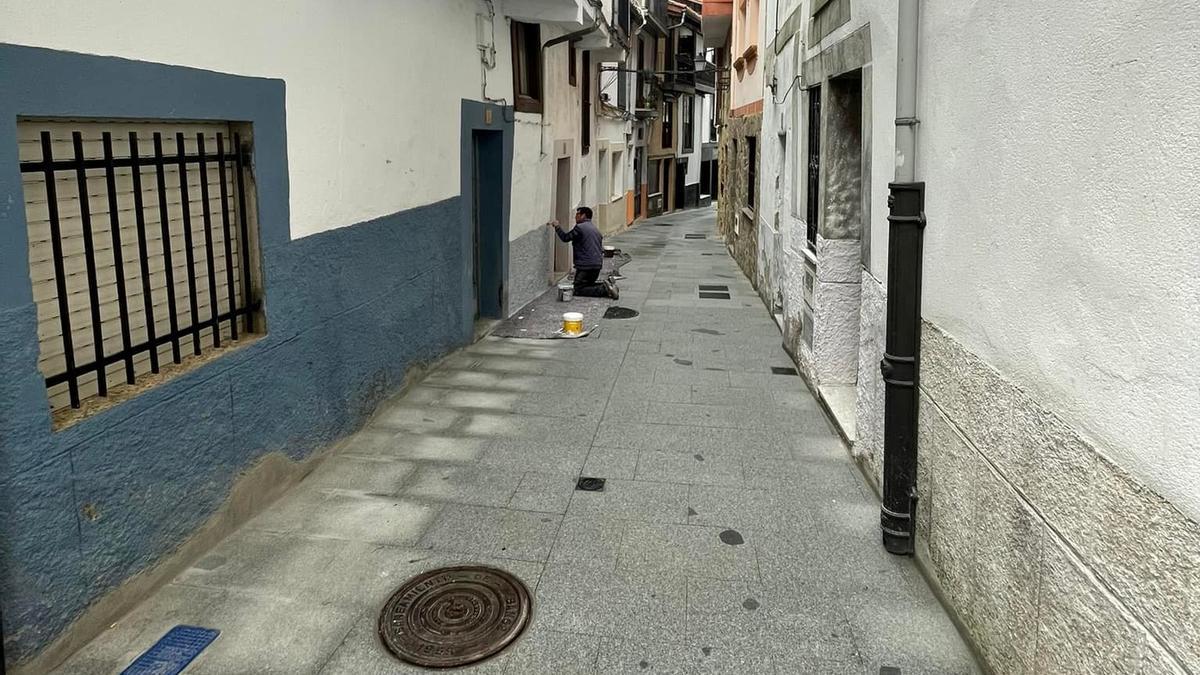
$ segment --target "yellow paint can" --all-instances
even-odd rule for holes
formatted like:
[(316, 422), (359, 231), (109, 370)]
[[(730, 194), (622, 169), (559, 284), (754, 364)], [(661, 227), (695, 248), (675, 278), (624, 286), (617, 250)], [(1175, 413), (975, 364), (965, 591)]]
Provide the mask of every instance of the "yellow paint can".
[(583, 332), (583, 314), (576, 312), (568, 312), (563, 314), (563, 334), (575, 335)]

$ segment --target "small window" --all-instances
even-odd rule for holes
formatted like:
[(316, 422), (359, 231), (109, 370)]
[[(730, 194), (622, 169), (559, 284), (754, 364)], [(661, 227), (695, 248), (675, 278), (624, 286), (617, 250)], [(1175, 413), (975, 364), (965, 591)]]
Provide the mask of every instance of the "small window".
[(756, 202), (755, 197), (757, 181), (757, 138), (754, 136), (746, 136), (748, 159), (747, 186), (747, 191), (746, 202), (748, 207), (752, 209), (756, 209)]
[(682, 118), (682, 142), (683, 150), (688, 151), (692, 151), (694, 147), (694, 98), (690, 96), (685, 96), (682, 100), (681, 104), (682, 108), (681, 114)]
[(625, 175), (623, 161), (623, 155), (622, 151), (614, 151), (611, 155), (611, 178), (610, 182), (611, 192), (611, 199), (616, 200), (622, 197), (625, 191), (624, 180)]
[(71, 409), (85, 408), (84, 415), (127, 397), (152, 374), (179, 372), (208, 361), (212, 355), (265, 331), (261, 316), (250, 127), (228, 123), (196, 123), (83, 120), (61, 121), (19, 120), (17, 127), (29, 247), (29, 269), (39, 326), (39, 362), (56, 428), (83, 418)]
[(664, 100), (663, 105), (662, 121), (661, 146), (662, 149), (672, 149), (674, 146), (673, 124), (674, 100)]
[(591, 124), (592, 102), (591, 79), (591, 69), (590, 52), (585, 50), (582, 61), (583, 79), (581, 105), (581, 155), (587, 155), (590, 151), (592, 131)]
[(542, 54), (539, 25), (513, 21), (511, 35), (513, 62), (513, 73), (515, 108), (518, 112), (541, 113), (543, 109), (542, 94)]
[(577, 55), (575, 46), (573, 42), (568, 44), (569, 60), (568, 76), (570, 86), (577, 86)]

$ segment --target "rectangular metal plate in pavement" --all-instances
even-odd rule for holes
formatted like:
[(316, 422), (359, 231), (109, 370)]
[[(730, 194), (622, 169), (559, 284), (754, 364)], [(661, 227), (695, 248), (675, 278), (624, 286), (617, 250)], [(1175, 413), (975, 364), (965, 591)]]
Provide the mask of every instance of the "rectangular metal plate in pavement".
[(798, 373), (796, 369), (792, 367), (771, 366), (771, 372), (776, 375), (781, 375), (798, 376)]
[(702, 284), (698, 287), (700, 291), (711, 291), (728, 293), (729, 289), (727, 285), (708, 285)]
[(719, 299), (728, 300), (732, 298), (728, 293), (716, 292), (711, 292), (701, 291), (698, 296), (703, 299)]
[(685, 234), (684, 237), (686, 239), (706, 239), (706, 235), (702, 234)]
[(579, 477), (576, 486), (576, 490), (583, 491), (598, 492), (604, 490), (606, 479), (597, 477)]
[(220, 631), (198, 627), (181, 625), (171, 629), (161, 639), (123, 671), (121, 675), (178, 675), (206, 648), (218, 637)]

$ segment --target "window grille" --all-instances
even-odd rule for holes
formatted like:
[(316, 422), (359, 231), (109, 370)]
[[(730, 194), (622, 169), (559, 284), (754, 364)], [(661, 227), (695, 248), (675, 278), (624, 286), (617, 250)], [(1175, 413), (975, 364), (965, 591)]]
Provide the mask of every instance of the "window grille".
[(114, 385), (132, 385), (149, 375), (262, 331), (255, 315), (260, 307), (254, 270), (256, 236), (249, 217), (253, 210), (250, 143), (230, 124), (21, 120), (17, 126), (28, 231), (30, 273), (38, 319), (39, 361), (52, 409), (77, 408), (91, 397), (110, 397)]

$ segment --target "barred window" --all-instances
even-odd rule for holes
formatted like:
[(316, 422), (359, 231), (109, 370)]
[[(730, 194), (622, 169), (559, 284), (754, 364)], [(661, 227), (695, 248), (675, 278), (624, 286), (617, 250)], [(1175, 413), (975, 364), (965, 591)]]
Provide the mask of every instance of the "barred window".
[(131, 394), (140, 386), (158, 381), (157, 373), (176, 372), (265, 330), (260, 311), (258, 263), (250, 130), (231, 123), (21, 119), (17, 124), (28, 233), (30, 274), (37, 311), (40, 368), (57, 422), (74, 409), (103, 407), (103, 401)]

